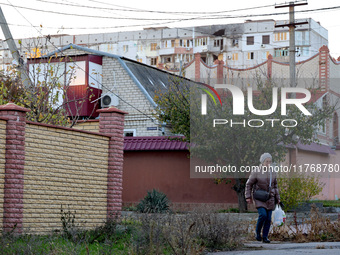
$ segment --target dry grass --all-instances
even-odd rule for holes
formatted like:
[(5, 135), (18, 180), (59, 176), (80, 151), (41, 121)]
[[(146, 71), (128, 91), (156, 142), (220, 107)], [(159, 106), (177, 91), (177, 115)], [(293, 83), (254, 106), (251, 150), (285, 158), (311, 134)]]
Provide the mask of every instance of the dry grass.
[[(292, 220), (290, 223), (286, 223), (281, 227), (272, 227), (269, 235), (271, 240), (276, 241), (306, 242), (338, 241), (340, 241), (340, 220), (332, 221), (326, 217), (321, 214), (316, 206), (312, 204), (310, 214), (308, 219), (304, 218), (300, 218), (299, 220), (295, 212)], [(256, 220), (253, 220), (250, 225), (248, 237), (248, 240), (254, 240), (254, 236), (256, 224)]]

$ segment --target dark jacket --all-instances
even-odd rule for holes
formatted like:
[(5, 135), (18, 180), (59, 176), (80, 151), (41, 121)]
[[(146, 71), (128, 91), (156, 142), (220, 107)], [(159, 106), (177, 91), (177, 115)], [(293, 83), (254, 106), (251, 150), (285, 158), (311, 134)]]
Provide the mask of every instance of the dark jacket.
[[(268, 172), (264, 172), (264, 174), (261, 170), (261, 165), (259, 168), (260, 171), (254, 172), (252, 172), (246, 184), (245, 195), (245, 199), (252, 198), (253, 194), (256, 190), (260, 189), (268, 191), (269, 189), (270, 177), (270, 173)], [(268, 210), (274, 210), (275, 208), (275, 198), (277, 202), (280, 198), (277, 183), (276, 173), (272, 171), (272, 175), (271, 190), (270, 197), (268, 201), (264, 202), (254, 199), (253, 199), (255, 203), (256, 208), (263, 207), (267, 209)]]

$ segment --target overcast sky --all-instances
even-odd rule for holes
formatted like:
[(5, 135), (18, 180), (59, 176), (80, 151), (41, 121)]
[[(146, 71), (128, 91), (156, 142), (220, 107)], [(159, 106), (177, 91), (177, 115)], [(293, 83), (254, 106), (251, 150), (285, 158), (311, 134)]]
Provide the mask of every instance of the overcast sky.
[[(247, 19), (257, 20), (264, 19), (288, 19), (288, 8), (281, 8), (275, 9), (274, 4), (281, 5), (284, 1), (263, 0), (259, 1), (247, 0), (202, 1), (180, 0), (159, 1), (153, 0), (127, 0), (123, 1), (109, 0), (0, 0), (1, 7), (15, 39), (58, 34), (82, 34), (140, 30), (144, 27), (158, 26), (177, 27), (204, 25), (236, 23), (243, 22)], [(328, 31), (329, 48), (333, 57), (337, 58), (340, 54), (340, 0), (309, 0), (307, 5), (295, 7), (296, 13), (294, 18), (312, 18), (322, 24)], [(324, 10), (317, 10), (318, 8), (337, 7)], [(287, 14), (279, 15), (269, 15), (283, 12)], [(254, 16), (254, 15), (266, 14), (266, 16)], [(1, 33), (0, 39), (5, 39)]]

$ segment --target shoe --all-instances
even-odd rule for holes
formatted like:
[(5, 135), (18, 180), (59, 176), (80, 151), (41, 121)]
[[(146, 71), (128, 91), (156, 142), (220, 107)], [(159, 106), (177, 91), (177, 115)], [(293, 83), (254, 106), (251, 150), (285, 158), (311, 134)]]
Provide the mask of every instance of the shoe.
[(262, 241), (261, 235), (256, 235), (256, 240), (258, 241)]
[(263, 243), (270, 243), (270, 240), (266, 237), (263, 238)]

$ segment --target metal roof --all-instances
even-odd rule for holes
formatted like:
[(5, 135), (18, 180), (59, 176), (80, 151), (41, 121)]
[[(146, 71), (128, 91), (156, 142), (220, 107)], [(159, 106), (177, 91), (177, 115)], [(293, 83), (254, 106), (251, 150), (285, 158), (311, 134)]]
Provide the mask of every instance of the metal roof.
[(155, 136), (152, 136), (148, 137), (125, 137), (124, 140), (124, 151), (136, 151), (167, 150), (173, 150), (171, 151), (180, 150), (188, 150), (188, 143), (180, 140), (179, 141), (180, 137)]

